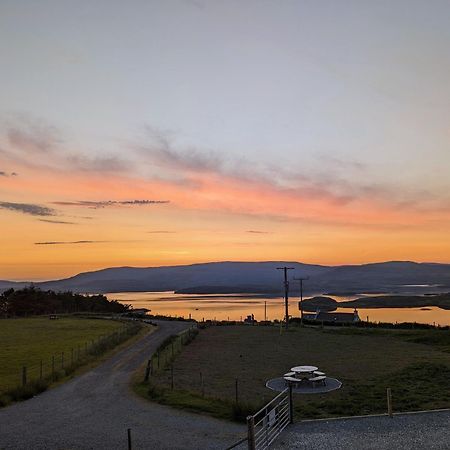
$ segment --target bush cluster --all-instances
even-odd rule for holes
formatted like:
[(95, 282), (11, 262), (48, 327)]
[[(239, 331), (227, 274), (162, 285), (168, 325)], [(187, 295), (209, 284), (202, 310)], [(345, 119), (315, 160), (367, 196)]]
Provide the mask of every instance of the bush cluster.
[(130, 309), (130, 305), (124, 305), (115, 300), (109, 300), (103, 295), (87, 295), (75, 294), (69, 291), (65, 292), (43, 291), (37, 288), (31, 286), (20, 290), (8, 289), (0, 295), (0, 317), (7, 318), (5, 317), (23, 316), (45, 314), (54, 314), (84, 312), (105, 313), (122, 313), (126, 312)]

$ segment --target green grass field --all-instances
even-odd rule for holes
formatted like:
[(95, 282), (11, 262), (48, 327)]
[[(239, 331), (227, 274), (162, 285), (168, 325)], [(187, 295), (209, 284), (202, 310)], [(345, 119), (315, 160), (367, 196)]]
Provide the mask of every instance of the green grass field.
[(0, 319), (0, 393), (12, 388), (21, 383), (23, 365), (27, 367), (27, 375), (30, 380), (39, 376), (41, 361), (43, 365), (44, 377), (51, 369), (52, 356), (55, 356), (57, 369), (61, 368), (63, 351), (66, 366), (71, 363), (73, 349), (75, 358), (84, 351), (87, 346), (92, 345), (92, 341), (124, 328), (122, 323), (110, 320), (93, 319), (66, 317), (62, 316), (57, 320), (50, 320), (46, 318)]
[[(265, 387), (266, 380), (280, 376), (296, 365), (316, 365), (329, 376), (343, 381), (343, 387), (339, 390), (325, 395), (295, 395), (296, 418), (313, 418), (381, 413), (386, 412), (386, 387), (392, 388), (394, 410), (399, 411), (444, 408), (450, 407), (450, 332), (437, 330), (404, 331), (392, 330), (341, 328), (296, 328), (282, 334), (277, 327), (234, 326), (230, 327), (212, 327), (200, 332), (199, 336), (177, 356), (174, 362), (174, 391), (170, 389), (170, 371), (166, 370), (152, 377), (150, 388), (142, 385), (135, 388), (140, 392), (163, 403), (228, 418), (241, 418), (271, 399), (275, 394)], [(234, 405), (236, 377), (238, 382), (239, 409)], [(201, 376), (204, 384), (204, 397), (202, 397)]]

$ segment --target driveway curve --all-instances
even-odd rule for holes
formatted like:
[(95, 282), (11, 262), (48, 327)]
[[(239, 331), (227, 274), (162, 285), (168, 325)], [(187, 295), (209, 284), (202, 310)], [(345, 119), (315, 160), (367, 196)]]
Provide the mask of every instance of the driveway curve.
[(0, 410), (0, 449), (111, 449), (127, 449), (127, 427), (132, 429), (132, 449), (224, 449), (243, 436), (246, 430), (244, 426), (186, 412), (156, 404), (140, 398), (131, 392), (129, 384), (131, 375), (157, 348), (161, 342), (169, 336), (185, 329), (190, 324), (183, 322), (166, 322), (160, 321), (158, 329), (127, 348), (121, 351), (96, 368), (57, 387), (47, 391), (31, 399)]

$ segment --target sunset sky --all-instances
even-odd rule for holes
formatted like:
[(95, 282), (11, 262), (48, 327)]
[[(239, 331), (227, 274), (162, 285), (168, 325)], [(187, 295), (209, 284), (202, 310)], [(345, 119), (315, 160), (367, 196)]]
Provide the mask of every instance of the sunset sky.
[(131, 1), (1, 0), (0, 13), (0, 279), (51, 279), (111, 266), (154, 266), (225, 260), (292, 260), (323, 265), (398, 260), (450, 262), (450, 34), (448, 1), (296, 0), (185, 0)]

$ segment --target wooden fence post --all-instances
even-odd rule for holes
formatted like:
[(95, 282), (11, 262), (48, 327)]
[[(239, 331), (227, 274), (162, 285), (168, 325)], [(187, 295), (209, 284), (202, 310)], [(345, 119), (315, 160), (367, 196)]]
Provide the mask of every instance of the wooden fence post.
[(388, 413), (389, 417), (393, 418), (392, 400), (392, 395), (391, 388), (387, 388), (387, 405)]
[(127, 432), (128, 446), (128, 450), (132, 450), (131, 432), (131, 431), (130, 427), (129, 429), (128, 427)]
[(201, 394), (203, 398), (204, 396), (204, 384), (203, 375), (201, 371), (200, 374), (200, 378), (201, 390)]
[(254, 421), (254, 417), (252, 416), (248, 416), (247, 419), (248, 439), (248, 450), (255, 450), (256, 446), (255, 445), (255, 438)]
[(146, 369), (145, 371), (144, 382), (147, 382), (149, 378), (151, 366), (151, 360), (149, 359), (147, 363)]
[(22, 368), (22, 386), (25, 386), (27, 383), (27, 368), (28, 367), (24, 366)]
[(61, 355), (61, 368), (64, 368), (64, 352), (62, 352)]

